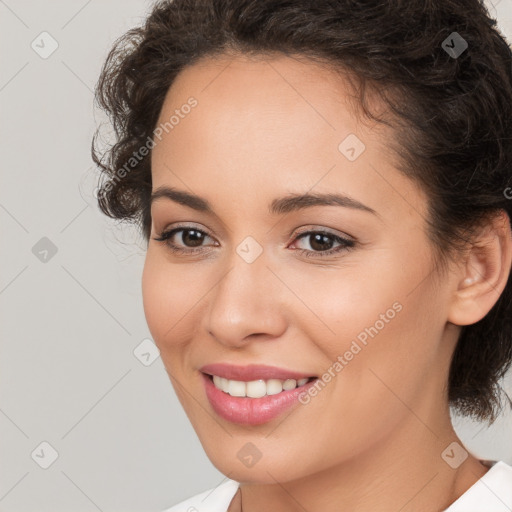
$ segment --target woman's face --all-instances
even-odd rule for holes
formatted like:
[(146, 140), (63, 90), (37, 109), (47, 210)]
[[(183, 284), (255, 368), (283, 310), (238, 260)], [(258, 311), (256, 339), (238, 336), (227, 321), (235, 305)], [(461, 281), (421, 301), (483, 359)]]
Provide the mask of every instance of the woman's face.
[[(457, 333), (446, 329), (452, 278), (439, 280), (433, 265), (432, 247), (426, 235), (426, 197), (416, 185), (394, 168), (382, 125), (362, 125), (347, 101), (351, 90), (342, 78), (311, 62), (284, 57), (270, 59), (228, 58), (206, 59), (184, 70), (169, 90), (158, 122), (160, 138), (152, 151), (152, 191), (165, 187), (201, 198), (187, 204), (163, 195), (152, 202), (152, 228), (143, 275), (143, 302), (148, 325), (177, 394), (209, 458), (221, 472), (238, 481), (270, 482), (291, 480), (325, 470), (357, 456), (360, 461), (392, 446), (396, 459), (405, 439), (431, 439), (446, 417), (445, 388), (449, 359)], [(345, 196), (324, 204), (319, 200), (292, 201), (288, 198), (308, 194)], [(218, 390), (205, 372), (226, 378), (217, 383), (227, 391)], [(182, 227), (165, 242), (156, 240), (163, 232)], [(317, 377), (293, 392), (294, 380)], [(235, 396), (249, 390), (254, 397)], [(185, 252), (173, 253), (168, 243)]]

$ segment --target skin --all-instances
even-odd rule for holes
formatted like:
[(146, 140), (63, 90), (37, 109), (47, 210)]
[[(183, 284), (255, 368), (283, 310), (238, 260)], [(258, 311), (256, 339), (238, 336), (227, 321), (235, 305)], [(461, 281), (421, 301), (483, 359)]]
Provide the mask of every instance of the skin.
[[(381, 126), (362, 122), (352, 107), (349, 83), (341, 76), (306, 59), (279, 56), (261, 58), (227, 55), (217, 59), (207, 58), (182, 71), (168, 92), (158, 123), (164, 122), (193, 95), (199, 104), (159, 141), (151, 152), (153, 191), (164, 184), (199, 195), (212, 203), (215, 214), (203, 213), (164, 198), (152, 203), (152, 229), (142, 279), (143, 302), (147, 322), (175, 390), (210, 460), (222, 473), (240, 482), (244, 512), (260, 510), (339, 512), (340, 508), (353, 511), (432, 511), (445, 509), (488, 470), (472, 455), (454, 469), (440, 456), (452, 441), (461, 443), (451, 425), (446, 391), (449, 363), (461, 326), (474, 323), (490, 310), (505, 286), (511, 263), (512, 246), (508, 216), (496, 217), (473, 246), (444, 273), (436, 268), (432, 244), (426, 235), (426, 197), (421, 189), (397, 170), (386, 142), (393, 135)], [(247, 427), (217, 417), (206, 397), (199, 368), (208, 363), (267, 364), (321, 376), (364, 330), (397, 302), (403, 307), (307, 405), (301, 405), (266, 424)], [(334, 192), (342, 192), (372, 208), (377, 214), (341, 206), (319, 206), (272, 216), (267, 209), (272, 200), (292, 192)], [(205, 252), (192, 255), (177, 255), (155, 237), (182, 222), (208, 233), (199, 245)], [(311, 236), (298, 238), (299, 227), (322, 230), (357, 241), (355, 247), (324, 258)], [(337, 148), (351, 132), (364, 142), (366, 150), (352, 163)], [(256, 239), (264, 252), (250, 265), (235, 250), (248, 235)], [(249, 441), (263, 454), (256, 464), (247, 468), (236, 454)], [(171, 240), (180, 247), (193, 250), (187, 231), (180, 231)], [(230, 512), (241, 510), (239, 491), (229, 507)], [(308, 249), (313, 257), (301, 256), (295, 249)], [(326, 249), (340, 245), (331, 239)]]

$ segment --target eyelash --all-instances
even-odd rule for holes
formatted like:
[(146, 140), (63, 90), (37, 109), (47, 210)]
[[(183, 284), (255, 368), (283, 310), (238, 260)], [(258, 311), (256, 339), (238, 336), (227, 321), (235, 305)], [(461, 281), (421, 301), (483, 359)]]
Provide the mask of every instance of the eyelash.
[[(335, 248), (324, 251), (312, 251), (305, 249), (293, 249), (306, 257), (321, 258), (331, 256), (337, 253), (350, 250), (355, 246), (355, 242), (352, 240), (344, 238), (326, 231), (317, 230), (315, 231), (311, 230), (299, 234), (295, 239), (296, 240), (307, 237), (308, 235), (319, 234), (328, 235), (336, 242), (342, 244), (336, 248)], [(210, 236), (206, 232), (196, 228), (188, 226), (182, 226), (180, 227), (176, 227), (170, 230), (162, 232), (158, 237), (153, 237), (154, 240), (165, 243), (170, 250), (177, 254), (195, 254), (204, 252), (204, 248), (196, 249), (185, 249), (170, 242), (169, 239), (175, 234), (181, 231), (195, 231), (203, 235)]]

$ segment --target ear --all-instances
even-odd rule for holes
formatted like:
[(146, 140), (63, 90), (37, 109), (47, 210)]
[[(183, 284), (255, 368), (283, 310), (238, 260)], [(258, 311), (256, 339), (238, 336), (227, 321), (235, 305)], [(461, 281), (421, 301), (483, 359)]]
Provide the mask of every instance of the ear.
[(511, 270), (512, 258), (512, 238), (510, 220), (505, 210), (500, 210), (498, 214), (489, 218), (489, 223), (484, 226), (472, 242), (457, 275), (456, 288), (453, 294), (448, 318), (447, 320), (456, 325), (468, 325), (478, 322), (490, 311), (499, 298), (505, 287)]

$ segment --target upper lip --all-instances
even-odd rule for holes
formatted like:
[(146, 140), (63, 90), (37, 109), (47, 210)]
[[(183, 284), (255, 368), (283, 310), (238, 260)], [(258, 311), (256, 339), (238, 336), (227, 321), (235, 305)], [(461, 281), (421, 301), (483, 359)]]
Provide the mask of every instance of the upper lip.
[(273, 366), (251, 364), (247, 366), (238, 366), (225, 363), (215, 363), (213, 364), (208, 364), (200, 368), (201, 372), (211, 375), (215, 375), (221, 377), (231, 380), (245, 381), (277, 379), (281, 380), (294, 379), (296, 380), (313, 377), (313, 375), (277, 367)]

